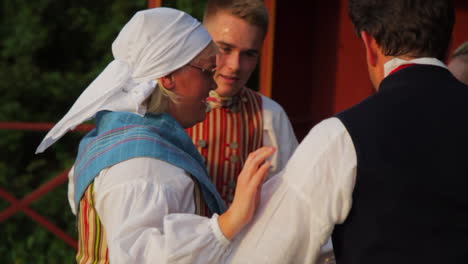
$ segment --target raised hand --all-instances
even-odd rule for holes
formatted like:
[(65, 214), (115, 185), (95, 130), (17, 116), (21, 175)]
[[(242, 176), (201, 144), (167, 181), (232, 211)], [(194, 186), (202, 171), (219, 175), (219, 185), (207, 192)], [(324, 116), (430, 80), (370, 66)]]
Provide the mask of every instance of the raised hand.
[(265, 177), (268, 173), (270, 166), (270, 162), (265, 160), (274, 153), (275, 149), (274, 147), (262, 147), (250, 153), (238, 178), (234, 198), (232, 203), (228, 210), (217, 219), (221, 230), (227, 239), (232, 239), (252, 218), (257, 206), (260, 190)]

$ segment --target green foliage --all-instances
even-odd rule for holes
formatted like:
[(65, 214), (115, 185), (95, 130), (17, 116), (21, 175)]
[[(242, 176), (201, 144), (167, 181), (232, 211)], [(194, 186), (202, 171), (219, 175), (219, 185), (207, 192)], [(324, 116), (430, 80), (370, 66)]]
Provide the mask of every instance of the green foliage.
[(191, 15), (196, 18), (200, 21), (202, 21), (204, 9), (206, 4), (206, 0), (196, 0), (198, 1), (190, 0), (166, 0), (164, 1), (163, 2), (163, 6), (175, 8), (183, 11)]
[[(70, 0), (2, 0), (0, 4), (0, 112), (0, 121), (49, 122), (57, 122), (66, 112), (81, 92), (103, 69), (112, 59), (111, 44), (122, 27), (137, 10), (146, 9), (147, 0), (128, 1), (124, 0), (82, 0), (78, 2)], [(34, 151), (46, 132), (0, 130), (0, 188), (7, 190), (20, 199), (73, 164), (79, 140), (83, 133), (70, 133), (43, 154), (34, 155)], [(75, 251), (69, 246), (23, 213), (17, 213), (1, 224), (0, 263), (75, 263)], [(63, 184), (28, 206), (68, 233), (72, 237), (76, 238), (76, 220), (69, 208), (67, 198), (67, 184)], [(166, 0), (164, 5), (184, 10), (201, 20), (205, 1), (180, 0), (176, 1)], [(0, 198), (0, 211), (9, 207), (9, 203)]]
[[(78, 2), (70, 0), (38, 0), (34, 1), (18, 0), (2, 0), (0, 4), (0, 91), (0, 121), (55, 122), (61, 118), (84, 88), (93, 80), (112, 59), (111, 44), (121, 28), (137, 10), (146, 8), (147, 0), (130, 1), (122, 0), (83, 0)], [(34, 151), (46, 132), (0, 130), (0, 187), (7, 190), (20, 199), (73, 164), (79, 138), (84, 134), (70, 133), (43, 154), (34, 155)], [(74, 250), (54, 235), (22, 213), (18, 213), (1, 223), (0, 263), (74, 263)], [(29, 206), (64, 230), (71, 236), (76, 238), (76, 221), (68, 206), (66, 190), (67, 185), (63, 184)], [(7, 208), (9, 203), (0, 199), (0, 210)]]

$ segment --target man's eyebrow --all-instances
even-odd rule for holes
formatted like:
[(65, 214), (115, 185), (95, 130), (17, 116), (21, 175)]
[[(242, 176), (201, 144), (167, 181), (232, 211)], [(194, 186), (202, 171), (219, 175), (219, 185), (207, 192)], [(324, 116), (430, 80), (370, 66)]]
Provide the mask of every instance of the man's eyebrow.
[(226, 46), (232, 48), (236, 47), (235, 46), (229, 43), (228, 43), (221, 41), (217, 41), (216, 44), (222, 46)]
[[(219, 46), (231, 48), (235, 48), (235, 46), (229, 43), (227, 43), (223, 41), (219, 41), (215, 43)], [(242, 51), (244, 53), (252, 53), (259, 54), (259, 50), (255, 49), (250, 49)]]

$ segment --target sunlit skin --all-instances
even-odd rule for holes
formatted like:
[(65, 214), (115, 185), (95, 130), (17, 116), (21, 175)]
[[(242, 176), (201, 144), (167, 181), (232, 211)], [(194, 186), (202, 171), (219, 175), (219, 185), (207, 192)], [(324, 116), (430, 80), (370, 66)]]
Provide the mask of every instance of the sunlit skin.
[[(206, 111), (206, 99), (209, 95), (209, 91), (215, 88), (215, 84), (212, 77), (213, 76), (207, 72), (212, 72), (216, 65), (216, 49), (214, 45), (210, 45), (201, 53), (201, 57), (195, 62), (189, 63), (193, 66), (187, 65), (165, 77), (161, 78), (160, 80), (167, 89), (175, 93), (178, 97), (177, 102), (170, 102), (169, 105), (168, 113), (178, 121), (184, 128), (188, 128), (205, 119)], [(202, 69), (206, 70), (204, 73)]]
[(259, 55), (264, 36), (264, 33), (260, 27), (253, 25), (241, 19), (222, 11), (205, 21), (204, 25), (211, 35), (219, 50), (216, 62), (217, 66), (214, 78), (217, 86), (216, 91), (219, 95), (224, 97), (236, 95), (244, 86), (258, 63)]
[(448, 67), (451, 72), (458, 80), (462, 82), (466, 85), (468, 85), (468, 55), (462, 55), (452, 59), (448, 65)]

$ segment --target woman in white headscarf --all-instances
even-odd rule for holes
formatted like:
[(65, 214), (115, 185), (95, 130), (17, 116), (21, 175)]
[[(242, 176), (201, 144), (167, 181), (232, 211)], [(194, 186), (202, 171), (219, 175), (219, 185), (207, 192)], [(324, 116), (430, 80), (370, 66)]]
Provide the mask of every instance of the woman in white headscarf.
[[(227, 211), (221, 198), (207, 176), (204, 162), (184, 130), (205, 118), (206, 98), (214, 85), (212, 75), (215, 64), (216, 49), (207, 31), (192, 17), (180, 11), (167, 8), (157, 8), (139, 12), (125, 25), (112, 45), (114, 59), (98, 77), (90, 84), (63, 118), (46, 136), (36, 152), (42, 152), (71, 129), (86, 120), (94, 118), (97, 126), (81, 140), (77, 157), (69, 176), (69, 198), (72, 209), (77, 215), (79, 239), (77, 263), (185, 263), (221, 263), (229, 251), (230, 240), (250, 221), (256, 206), (257, 192), (270, 164), (264, 161), (274, 150), (270, 148), (261, 148), (250, 155), (239, 177), (234, 201)], [(213, 214), (210, 219), (198, 215), (209, 209)]]

